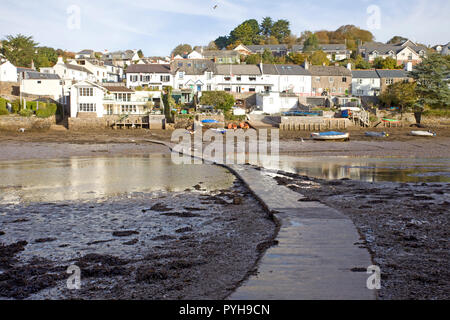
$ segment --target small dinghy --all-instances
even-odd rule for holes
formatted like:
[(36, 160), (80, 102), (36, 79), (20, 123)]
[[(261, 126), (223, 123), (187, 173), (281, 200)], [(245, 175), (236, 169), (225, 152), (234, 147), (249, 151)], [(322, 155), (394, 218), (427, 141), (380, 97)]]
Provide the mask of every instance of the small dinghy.
[(436, 133), (429, 131), (413, 131), (412, 130), (411, 135), (416, 136), (431, 137), (435, 137), (436, 135)]
[(385, 132), (367, 132), (364, 134), (368, 137), (372, 137), (381, 138), (390, 137), (388, 136), (390, 135)]
[(219, 121), (211, 119), (207, 119), (200, 121), (204, 124), (215, 124), (219, 123)]
[(331, 132), (317, 133), (312, 133), (311, 137), (315, 140), (319, 140), (323, 141), (330, 140), (349, 140), (350, 136), (349, 133), (336, 132), (332, 131)]

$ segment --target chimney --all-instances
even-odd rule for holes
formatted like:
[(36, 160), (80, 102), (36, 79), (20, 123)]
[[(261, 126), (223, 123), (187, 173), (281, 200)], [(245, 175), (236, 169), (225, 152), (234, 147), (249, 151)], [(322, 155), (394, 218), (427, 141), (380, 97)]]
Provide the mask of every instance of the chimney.
[(261, 74), (264, 75), (263, 63), (261, 61), (260, 66)]
[(305, 59), (304, 66), (305, 70), (309, 70), (309, 63), (307, 59)]
[(64, 61), (62, 56), (59, 56), (57, 62), (57, 64), (64, 64)]
[(409, 72), (411, 72), (413, 68), (413, 66), (412, 62), (407, 62), (407, 64), (405, 66), (405, 70)]
[(347, 69), (351, 71), (352, 71), (352, 64), (350, 63), (347, 64)]

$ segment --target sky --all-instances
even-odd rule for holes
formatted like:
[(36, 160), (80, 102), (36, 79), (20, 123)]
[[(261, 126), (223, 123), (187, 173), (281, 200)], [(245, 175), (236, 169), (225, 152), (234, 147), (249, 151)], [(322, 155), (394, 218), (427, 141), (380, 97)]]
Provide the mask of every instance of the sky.
[(219, 36), (228, 34), (235, 27), (248, 18), (261, 21), (263, 17), (270, 16), (273, 20), (286, 19), (290, 21), (292, 33), (299, 36), (302, 31), (334, 30), (343, 25), (352, 24), (371, 31), (375, 36), (377, 41), (386, 42), (396, 34), (427, 45), (445, 44), (450, 41), (450, 0), (357, 0), (351, 1), (333, 0), (162, 0), (0, 0), (0, 39), (7, 35), (20, 33), (31, 36), (42, 45), (77, 52), (87, 48), (102, 52), (108, 50), (142, 49), (146, 56), (167, 56), (179, 43), (188, 43), (192, 45), (206, 45)]

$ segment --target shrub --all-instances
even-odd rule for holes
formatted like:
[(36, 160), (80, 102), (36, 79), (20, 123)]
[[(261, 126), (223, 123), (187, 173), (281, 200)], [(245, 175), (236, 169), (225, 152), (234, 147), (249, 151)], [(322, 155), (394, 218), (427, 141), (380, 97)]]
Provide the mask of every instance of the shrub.
[(0, 115), (5, 115), (9, 114), (8, 110), (7, 109), (7, 105), (8, 101), (6, 99), (2, 98), (0, 98)]
[(36, 112), (36, 116), (40, 118), (47, 118), (52, 116), (56, 114), (57, 109), (57, 105), (53, 103), (46, 104), (42, 103), (42, 105), (40, 102), (39, 107), (39, 108)]
[(20, 102), (19, 100), (15, 100), (11, 103), (12, 107), (12, 112), (14, 113), (18, 113), (20, 110)]
[(23, 117), (31, 117), (29, 116), (33, 115), (33, 111), (30, 109), (23, 109), (19, 111), (19, 115)]

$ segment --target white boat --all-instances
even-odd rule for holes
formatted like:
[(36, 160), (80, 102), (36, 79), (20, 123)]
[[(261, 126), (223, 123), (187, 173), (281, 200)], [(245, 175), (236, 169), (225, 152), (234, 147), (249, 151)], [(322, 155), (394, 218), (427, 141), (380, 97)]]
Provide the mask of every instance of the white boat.
[(323, 141), (328, 140), (349, 140), (350, 136), (350, 134), (349, 133), (333, 132), (326, 132), (322, 133), (312, 133), (311, 136), (314, 140), (319, 140)]
[(436, 136), (436, 133), (434, 133), (430, 131), (413, 131), (412, 130), (411, 135), (416, 136), (432, 137)]

